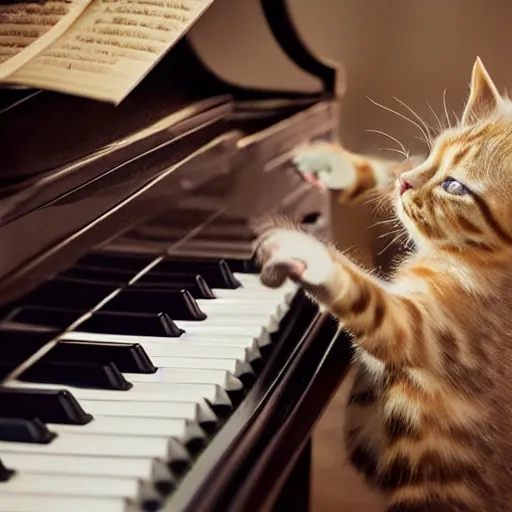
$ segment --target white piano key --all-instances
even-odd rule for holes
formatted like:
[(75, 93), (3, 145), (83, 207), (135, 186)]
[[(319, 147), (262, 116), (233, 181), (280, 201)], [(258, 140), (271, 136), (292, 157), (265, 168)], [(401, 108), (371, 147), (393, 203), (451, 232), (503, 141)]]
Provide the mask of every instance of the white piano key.
[(195, 402), (205, 399), (214, 405), (230, 407), (232, 404), (226, 392), (219, 385), (197, 384), (157, 383), (136, 382), (131, 389), (125, 391), (94, 389), (90, 389), (54, 384), (28, 383), (15, 380), (3, 384), (4, 386), (46, 389), (66, 389), (71, 392), (76, 399), (128, 401), (163, 402)]
[(219, 323), (212, 322), (207, 324), (207, 320), (203, 321), (176, 321), (175, 324), (186, 332), (187, 335), (192, 336), (201, 335), (206, 337), (211, 336), (233, 335), (242, 336), (246, 336), (258, 340), (258, 345), (268, 344), (269, 332), (264, 326), (258, 325), (223, 325)]
[(217, 384), (227, 391), (239, 391), (243, 389), (243, 385), (239, 379), (229, 372), (222, 370), (179, 368), (174, 368), (170, 371), (167, 369), (158, 369), (154, 374), (141, 374), (125, 373), (124, 376), (131, 382), (136, 383), (140, 382), (153, 383), (159, 382), (166, 383), (199, 384)]
[(236, 290), (224, 290), (223, 298), (218, 297), (214, 299), (198, 299), (197, 302), (201, 309), (207, 314), (211, 314), (219, 312), (231, 312), (234, 314), (267, 314), (279, 321), (282, 317), (285, 309), (285, 305), (281, 303), (283, 301), (270, 301), (265, 298), (247, 297), (243, 294), (237, 293)]
[(121, 498), (97, 498), (75, 497), (51, 496), (42, 494), (29, 496), (13, 495), (5, 494), (7, 495), (0, 495), (0, 510), (7, 512), (89, 512), (93, 511), (110, 512), (136, 512), (140, 511), (138, 505)]
[(276, 307), (280, 305), (287, 307), (289, 302), (285, 293), (271, 289), (264, 288), (260, 289), (254, 287), (252, 288), (224, 289), (212, 289), (212, 290), (216, 298), (211, 300), (233, 299), (236, 298), (241, 301), (249, 301), (254, 302), (265, 301), (269, 304), (271, 304)]
[(234, 374), (236, 374), (242, 369), (240, 360), (233, 358), (226, 358), (176, 357), (152, 357), (153, 363), (160, 369), (186, 368), (209, 369), (215, 370), (215, 369), (228, 371)]
[(210, 370), (224, 370), (242, 380), (242, 376), (246, 375), (255, 374), (249, 363), (235, 359), (227, 359), (187, 358), (183, 357), (175, 358), (170, 358), (152, 357), (154, 363), (158, 368), (158, 372), (164, 372), (172, 373), (176, 370), (185, 369)]
[(137, 416), (128, 417), (119, 415), (121, 416), (97, 416), (89, 423), (85, 425), (73, 425), (49, 424), (48, 426), (53, 432), (60, 433), (88, 434), (137, 436), (150, 437), (175, 437), (185, 445), (192, 441), (205, 441), (205, 434), (196, 423), (188, 420), (178, 419), (135, 417)]
[[(248, 347), (252, 346), (255, 344), (260, 347), (265, 346), (271, 343), (270, 335), (265, 329), (252, 327), (248, 329), (243, 327), (216, 327), (204, 328), (199, 325), (195, 325), (178, 338), (152, 336), (126, 335), (103, 333), (96, 333), (77, 331), (69, 332), (64, 334), (61, 339), (71, 341), (83, 341), (117, 343), (144, 343), (149, 342), (154, 343), (158, 342), (165, 343), (169, 343), (174, 341), (185, 343), (190, 342), (228, 344), (243, 344)], [(201, 322), (189, 322), (192, 324), (198, 324)]]
[(6, 466), (21, 472), (25, 471), (46, 474), (72, 474), (77, 475), (136, 478), (150, 482), (174, 482), (174, 477), (166, 464), (162, 461), (157, 459), (141, 458), (90, 456), (66, 455), (60, 455), (30, 452), (22, 453), (7, 452), (3, 451), (1, 459)]
[(148, 501), (158, 503), (163, 500), (154, 487), (135, 478), (103, 477), (80, 476), (63, 474), (59, 475), (53, 475), (24, 472), (17, 472), (9, 481), (0, 484), (0, 496), (11, 494), (27, 496), (28, 495), (44, 495), (101, 498), (122, 498), (141, 505)]
[(203, 400), (194, 403), (180, 402), (172, 402), (168, 403), (152, 402), (128, 401), (109, 401), (80, 399), (79, 402), (83, 409), (95, 417), (100, 416), (121, 416), (128, 417), (149, 418), (188, 419), (199, 423), (208, 422), (217, 423), (217, 418), (207, 403)]
[(37, 453), (59, 455), (72, 455), (98, 457), (113, 457), (144, 458), (149, 459), (156, 458), (171, 463), (178, 460), (185, 461), (189, 460), (189, 456), (184, 447), (174, 438), (160, 438), (129, 436), (98, 435), (62, 433), (48, 444), (40, 444), (9, 442), (0, 442), (0, 452), (3, 458), (3, 453)]
[(161, 344), (141, 344), (152, 360), (156, 357), (198, 357), (215, 359), (220, 358), (226, 358), (250, 361), (262, 357), (256, 345), (250, 346), (234, 344), (228, 345), (207, 343), (195, 342), (173, 342), (165, 345)]
[(270, 332), (276, 332), (279, 327), (279, 322), (275, 316), (264, 313), (245, 313), (242, 311), (216, 310), (210, 310), (213, 308), (207, 308), (202, 311), (207, 315), (207, 318), (201, 322), (205, 327), (210, 325), (233, 326), (252, 326), (263, 327)]
[[(250, 361), (261, 357), (258, 347), (255, 341), (251, 339), (240, 337), (223, 340), (211, 340), (206, 337), (202, 339), (194, 341), (181, 341), (181, 338), (162, 338), (157, 341), (137, 341), (150, 357), (156, 356), (163, 357), (197, 357), (220, 358), (232, 358)], [(105, 334), (100, 342), (111, 343), (124, 343), (117, 339), (111, 340), (109, 335)], [(68, 339), (67, 334), (63, 339)]]

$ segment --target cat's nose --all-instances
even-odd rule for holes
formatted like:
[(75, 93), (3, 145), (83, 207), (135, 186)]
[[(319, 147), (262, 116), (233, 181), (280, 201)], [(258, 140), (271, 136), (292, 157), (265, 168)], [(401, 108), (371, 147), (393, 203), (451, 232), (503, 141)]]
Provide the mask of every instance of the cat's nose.
[(413, 188), (413, 186), (406, 180), (401, 177), (399, 179), (399, 184), (400, 186), (399, 191), (400, 195), (402, 195), (408, 190)]

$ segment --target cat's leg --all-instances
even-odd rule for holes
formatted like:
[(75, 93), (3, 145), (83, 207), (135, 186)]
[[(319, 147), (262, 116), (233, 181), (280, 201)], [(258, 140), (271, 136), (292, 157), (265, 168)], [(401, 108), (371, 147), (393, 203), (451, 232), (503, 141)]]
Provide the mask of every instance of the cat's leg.
[(294, 158), (294, 163), (298, 171), (304, 175), (305, 179), (318, 186), (335, 191), (337, 200), (341, 203), (357, 202), (369, 192), (376, 192), (387, 193), (398, 175), (412, 169), (423, 161), (424, 157), (414, 156), (401, 161), (367, 156), (350, 152), (338, 144), (323, 142), (304, 147), (298, 150)]
[(413, 293), (405, 286), (402, 293), (399, 287), (392, 287), (359, 267), (341, 253), (300, 230), (275, 226), (264, 231), (258, 242), (257, 253), (262, 265), (261, 279), (263, 283), (271, 287), (279, 287), (288, 277), (301, 284), (308, 293), (342, 321), (344, 326), (355, 335), (356, 344), (385, 364), (404, 366), (420, 366), (433, 363), (429, 345), (425, 341), (426, 315), (429, 304), (428, 300), (422, 300), (422, 286), (416, 286)]

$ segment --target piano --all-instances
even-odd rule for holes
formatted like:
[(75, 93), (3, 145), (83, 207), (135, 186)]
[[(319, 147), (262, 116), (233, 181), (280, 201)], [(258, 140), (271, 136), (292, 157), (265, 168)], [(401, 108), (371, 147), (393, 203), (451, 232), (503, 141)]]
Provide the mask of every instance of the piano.
[[(292, 283), (274, 291), (261, 286), (252, 252), (255, 223), (268, 214), (285, 214), (312, 232), (329, 237), (328, 197), (300, 179), (289, 161), (296, 147), (305, 142), (337, 138), (339, 101), (345, 84), (341, 69), (315, 56), (300, 36), (285, 0), (251, 0), (251, 31), (256, 25), (289, 62), (321, 83), (317, 91), (282, 90), (238, 84), (223, 77), (204, 49), (230, 27), (210, 22), (206, 35), (198, 22), (119, 107), (45, 91), (6, 89), (0, 92), (0, 144), (2, 159), (0, 174), (0, 512), (131, 512), (140, 511), (197, 512), (308, 511), (312, 429), (349, 366), (351, 354), (347, 336)], [(225, 8), (232, 0), (216, 0), (210, 9)], [(258, 40), (243, 50), (250, 60)]]

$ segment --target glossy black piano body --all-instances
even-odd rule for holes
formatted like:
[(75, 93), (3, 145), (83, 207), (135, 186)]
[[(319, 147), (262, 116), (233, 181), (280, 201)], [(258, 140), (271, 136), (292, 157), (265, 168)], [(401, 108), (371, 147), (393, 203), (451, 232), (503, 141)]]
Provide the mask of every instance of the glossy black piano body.
[[(5, 330), (15, 311), (37, 302), (52, 305), (60, 287), (91, 254), (110, 254), (114, 258), (139, 258), (147, 263), (158, 258), (224, 258), (237, 270), (250, 263), (254, 221), (270, 214), (285, 214), (321, 235), (329, 234), (328, 198), (302, 181), (290, 166), (290, 158), (296, 145), (316, 139), (330, 140), (337, 136), (339, 92), (344, 81), (338, 70), (312, 55), (298, 36), (284, 0), (261, 0), (261, 10), (278, 45), (295, 64), (320, 79), (324, 88), (318, 93), (260, 90), (229, 84), (209, 69), (188, 38), (183, 39), (119, 108), (47, 92), (3, 91), (0, 100), (0, 142), (3, 158), (0, 174), (0, 304)], [(277, 346), (267, 358), (248, 394), (209, 442), (166, 502), (163, 510), (191, 512), (281, 510), (287, 505), (296, 510), (307, 510), (311, 430), (348, 366), (350, 352), (344, 334), (338, 334), (335, 323), (298, 294), (295, 300), (298, 305), (285, 319)], [(69, 330), (88, 311), (85, 300), (70, 308), (76, 313), (52, 324), (54, 338)], [(21, 358), (11, 367), (4, 363), (3, 378), (19, 377)]]

